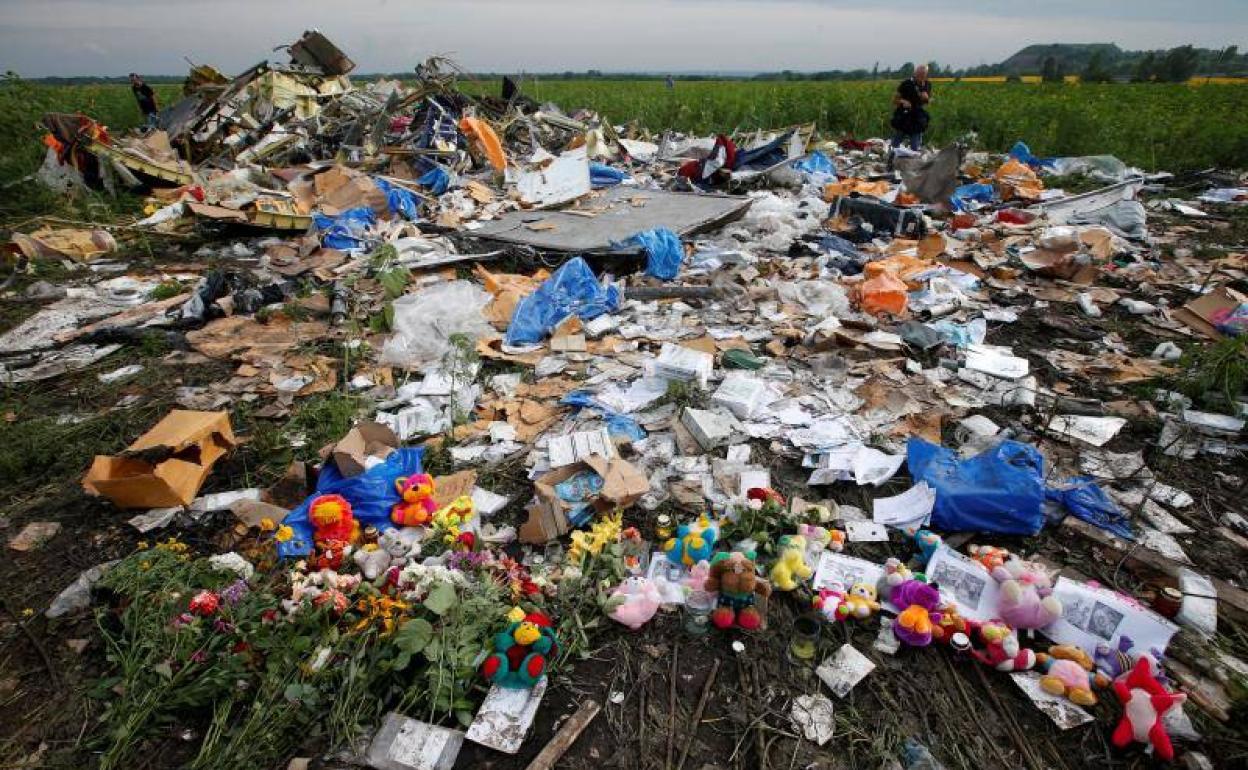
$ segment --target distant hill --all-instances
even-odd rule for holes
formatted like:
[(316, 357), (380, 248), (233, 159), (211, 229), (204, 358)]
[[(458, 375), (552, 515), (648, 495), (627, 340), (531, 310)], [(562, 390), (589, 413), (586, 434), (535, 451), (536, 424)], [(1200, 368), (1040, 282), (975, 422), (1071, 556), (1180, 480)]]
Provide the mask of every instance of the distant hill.
[(1085, 68), (1095, 52), (1100, 52), (1102, 56), (1112, 61), (1121, 60), (1127, 53), (1114, 44), (1108, 43), (1074, 44), (1055, 44), (1032, 45), (1022, 49), (997, 65), (1000, 74), (1012, 75), (1040, 74), (1046, 59), (1050, 57), (1065, 62), (1067, 71), (1074, 72)]

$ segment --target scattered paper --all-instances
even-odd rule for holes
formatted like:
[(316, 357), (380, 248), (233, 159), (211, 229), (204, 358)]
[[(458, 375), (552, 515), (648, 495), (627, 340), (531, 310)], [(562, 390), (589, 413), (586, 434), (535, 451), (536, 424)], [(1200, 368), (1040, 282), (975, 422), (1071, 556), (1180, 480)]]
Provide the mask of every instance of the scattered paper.
[(816, 674), (838, 699), (843, 698), (861, 681), (877, 667), (873, 662), (850, 644), (843, 644), (836, 653), (823, 661), (816, 670)]
[(824, 696), (819, 694), (806, 694), (794, 699), (790, 714), (793, 724), (802, 731), (803, 736), (808, 740), (822, 746), (832, 739), (834, 730), (833, 703)]
[(1048, 716), (1060, 729), (1065, 730), (1094, 721), (1093, 716), (1063, 696), (1054, 695), (1044, 690), (1041, 685), (1041, 675), (1034, 671), (1011, 673), (1011, 679), (1022, 690), (1038, 709)]
[(1122, 636), (1130, 636), (1136, 649), (1164, 651), (1178, 628), (1174, 623), (1130, 599), (1107, 589), (1060, 577), (1055, 585), (1053, 595), (1063, 604), (1063, 616), (1044, 629), (1044, 634), (1059, 644), (1073, 644), (1092, 656), (1100, 643), (1116, 649)]
[(867, 520), (851, 520), (844, 523), (848, 542), (887, 542), (889, 538), (886, 526), (878, 522)]
[(468, 740), (508, 754), (514, 754), (518, 752), (532, 723), (546, 691), (548, 682), (547, 677), (543, 677), (531, 688), (523, 689), (492, 686), (465, 735)]
[(1127, 422), (1125, 418), (1117, 417), (1102, 417), (1075, 415), (1057, 415), (1049, 424), (1049, 430), (1060, 435), (1076, 439), (1096, 447), (1101, 447), (1113, 438)]
[(884, 568), (880, 565), (863, 559), (829, 551), (825, 551), (820, 554), (820, 559), (813, 579), (812, 590), (816, 592), (824, 588), (828, 588), (835, 584), (847, 590), (857, 583), (866, 583), (874, 587), (884, 575)]
[(996, 581), (983, 566), (966, 556), (942, 544), (932, 555), (925, 572), (928, 580), (938, 586), (943, 597), (954, 602), (963, 617), (979, 622), (984, 622), (994, 618), (997, 610), (999, 588)]
[(874, 499), (873, 504), (873, 517), (874, 521), (899, 529), (917, 528), (925, 524), (930, 516), (936, 501), (936, 492), (926, 482), (921, 481), (905, 492), (892, 497)]

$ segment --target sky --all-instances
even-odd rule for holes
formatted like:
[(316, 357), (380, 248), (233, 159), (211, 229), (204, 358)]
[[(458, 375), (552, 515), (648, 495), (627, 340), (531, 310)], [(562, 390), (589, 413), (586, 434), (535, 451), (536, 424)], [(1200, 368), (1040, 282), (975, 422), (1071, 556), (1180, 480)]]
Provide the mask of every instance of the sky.
[(273, 48), (296, 39), (305, 29), (319, 29), (353, 58), (360, 72), (405, 72), (432, 54), (448, 55), (470, 71), (519, 72), (584, 71), (710, 72), (797, 71), (886, 67), (923, 59), (957, 67), (998, 62), (1028, 44), (1039, 43), (1113, 42), (1127, 49), (1165, 48), (1186, 43), (1213, 48), (1234, 44), (1248, 50), (1248, 0), (884, 0), (535, 0), (299, 0), (0, 0), (0, 71), (14, 71), (25, 77), (87, 75), (184, 74), (188, 59), (235, 74), (264, 59), (287, 60)]

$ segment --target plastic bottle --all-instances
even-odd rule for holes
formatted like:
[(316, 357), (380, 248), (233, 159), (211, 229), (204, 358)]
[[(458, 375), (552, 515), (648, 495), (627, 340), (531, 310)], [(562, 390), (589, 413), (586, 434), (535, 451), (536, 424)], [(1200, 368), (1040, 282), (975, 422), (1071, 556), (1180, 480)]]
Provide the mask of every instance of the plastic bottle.
[(908, 299), (906, 284), (891, 273), (882, 273), (864, 282), (861, 287), (861, 307), (863, 311), (875, 315), (886, 313), (900, 315), (905, 311)]

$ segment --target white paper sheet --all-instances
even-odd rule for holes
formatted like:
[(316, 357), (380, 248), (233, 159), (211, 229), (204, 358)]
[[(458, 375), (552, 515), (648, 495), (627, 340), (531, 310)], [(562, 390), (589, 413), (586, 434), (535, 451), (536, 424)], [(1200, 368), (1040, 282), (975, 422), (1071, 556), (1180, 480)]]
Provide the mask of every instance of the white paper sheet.
[(884, 574), (883, 566), (863, 559), (824, 550), (815, 573), (812, 589), (816, 592), (837, 582), (846, 590), (861, 581), (875, 587)]
[(984, 567), (968, 557), (942, 544), (933, 554), (925, 571), (928, 580), (939, 586), (942, 597), (954, 602), (963, 617), (982, 623), (996, 617), (999, 590), (997, 582)]
[(926, 523), (934, 507), (937, 493), (926, 483), (921, 481), (905, 492), (892, 497), (874, 499), (873, 504), (873, 517), (874, 521), (899, 529), (913, 528)]
[(1130, 636), (1137, 650), (1158, 650), (1164, 652), (1178, 626), (1154, 612), (1106, 588), (1092, 586), (1060, 576), (1054, 588), (1054, 595), (1063, 603), (1063, 616), (1042, 630), (1045, 635), (1061, 644), (1072, 644), (1094, 655), (1096, 648), (1100, 643), (1116, 649), (1122, 635)]

